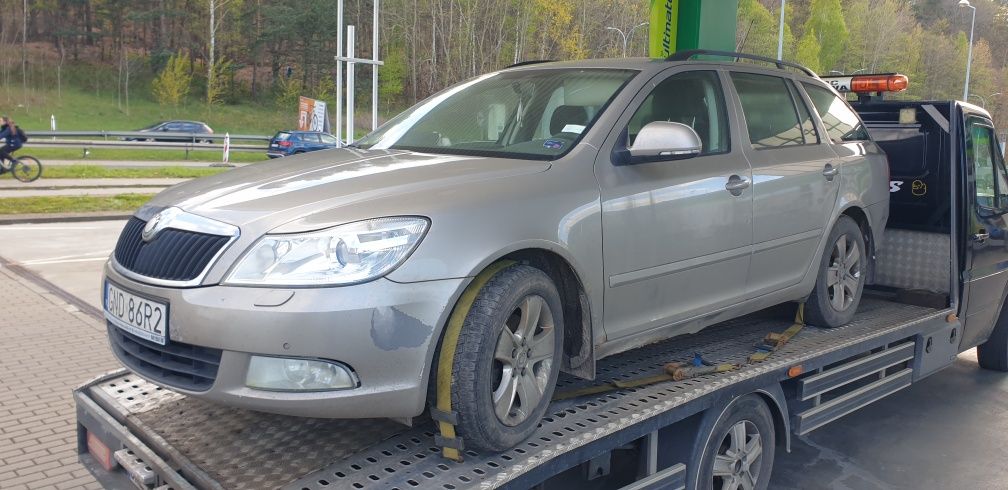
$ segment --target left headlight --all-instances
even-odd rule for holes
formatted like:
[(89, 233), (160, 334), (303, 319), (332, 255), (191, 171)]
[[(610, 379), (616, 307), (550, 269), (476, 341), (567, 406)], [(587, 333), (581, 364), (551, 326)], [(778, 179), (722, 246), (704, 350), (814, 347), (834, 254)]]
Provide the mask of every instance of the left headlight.
[(345, 285), (369, 281), (383, 276), (402, 263), (417, 246), (429, 227), (429, 220), (421, 217), (386, 217), (350, 223), (323, 230), (308, 233), (265, 235), (242, 257), (225, 282), (237, 285), (311, 286), (330, 285)]

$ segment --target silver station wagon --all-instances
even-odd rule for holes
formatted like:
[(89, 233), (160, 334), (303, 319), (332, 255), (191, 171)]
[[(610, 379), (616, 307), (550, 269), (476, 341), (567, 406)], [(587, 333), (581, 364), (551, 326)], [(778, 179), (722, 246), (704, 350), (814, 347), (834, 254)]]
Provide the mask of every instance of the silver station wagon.
[(793, 66), (689, 60), (622, 59), (527, 64), (480, 76), (440, 92), (398, 116), (351, 146), (253, 165), (172, 187), (155, 197), (128, 222), (105, 269), (103, 293), (111, 346), (119, 361), (144, 378), (183, 393), (232, 406), (297, 416), (410, 420), (424, 413), (437, 383), (447, 396), (466, 447), (501, 451), (532, 433), (549, 404), (559, 371), (592, 379), (597, 359), (785, 302), (807, 300), (806, 319), (815, 326), (834, 327), (849, 321), (857, 308), (888, 214), (887, 160), (843, 97), (812, 73)]

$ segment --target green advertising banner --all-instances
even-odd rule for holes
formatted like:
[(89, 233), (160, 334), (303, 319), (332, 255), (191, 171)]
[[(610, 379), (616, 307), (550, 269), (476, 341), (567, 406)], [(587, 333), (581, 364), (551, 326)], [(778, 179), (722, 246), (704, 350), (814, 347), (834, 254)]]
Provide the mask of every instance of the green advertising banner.
[(679, 0), (651, 0), (649, 32), (649, 57), (654, 58), (664, 58), (675, 52), (678, 27), (678, 18)]
[(653, 58), (664, 58), (679, 50), (706, 49), (729, 51), (735, 51), (736, 19), (739, 0), (651, 0), (649, 39), (649, 56)]

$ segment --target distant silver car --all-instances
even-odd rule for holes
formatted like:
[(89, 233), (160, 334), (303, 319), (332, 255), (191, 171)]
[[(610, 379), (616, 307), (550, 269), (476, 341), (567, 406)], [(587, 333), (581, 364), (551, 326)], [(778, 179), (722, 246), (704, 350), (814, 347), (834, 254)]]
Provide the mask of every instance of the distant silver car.
[(129, 220), (105, 269), (104, 302), (112, 348), (121, 362), (144, 378), (187, 394), (248, 409), (312, 417), (409, 419), (424, 412), (437, 352), (452, 311), (460, 311), (461, 328), (451, 363), (451, 400), (466, 447), (500, 450), (515, 445), (534, 431), (550, 400), (559, 370), (592, 379), (597, 359), (784, 302), (807, 299), (807, 320), (826, 328), (849, 322), (856, 309), (888, 216), (888, 163), (844, 98), (813, 75), (751, 64), (637, 59), (532, 64), (483, 75), (430, 97), (348, 148), (295, 156), (278, 165), (253, 165), (169, 188)]

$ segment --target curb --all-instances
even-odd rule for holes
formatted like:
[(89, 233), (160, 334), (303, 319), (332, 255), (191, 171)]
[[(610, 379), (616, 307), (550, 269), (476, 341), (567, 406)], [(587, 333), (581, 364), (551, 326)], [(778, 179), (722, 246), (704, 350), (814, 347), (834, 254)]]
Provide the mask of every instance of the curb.
[(95, 212), (93, 213), (62, 213), (40, 214), (21, 214), (0, 216), (0, 225), (40, 223), (81, 222), (94, 221), (125, 220), (129, 219), (134, 214), (125, 212)]
[(104, 321), (104, 312), (98, 308), (72, 294), (50, 281), (44, 278), (39, 274), (19, 264), (15, 263), (4, 257), (0, 256), (0, 266), (10, 271), (15, 275), (38, 286), (54, 295), (69, 305), (74, 307), (83, 314), (95, 320), (102, 322)]

